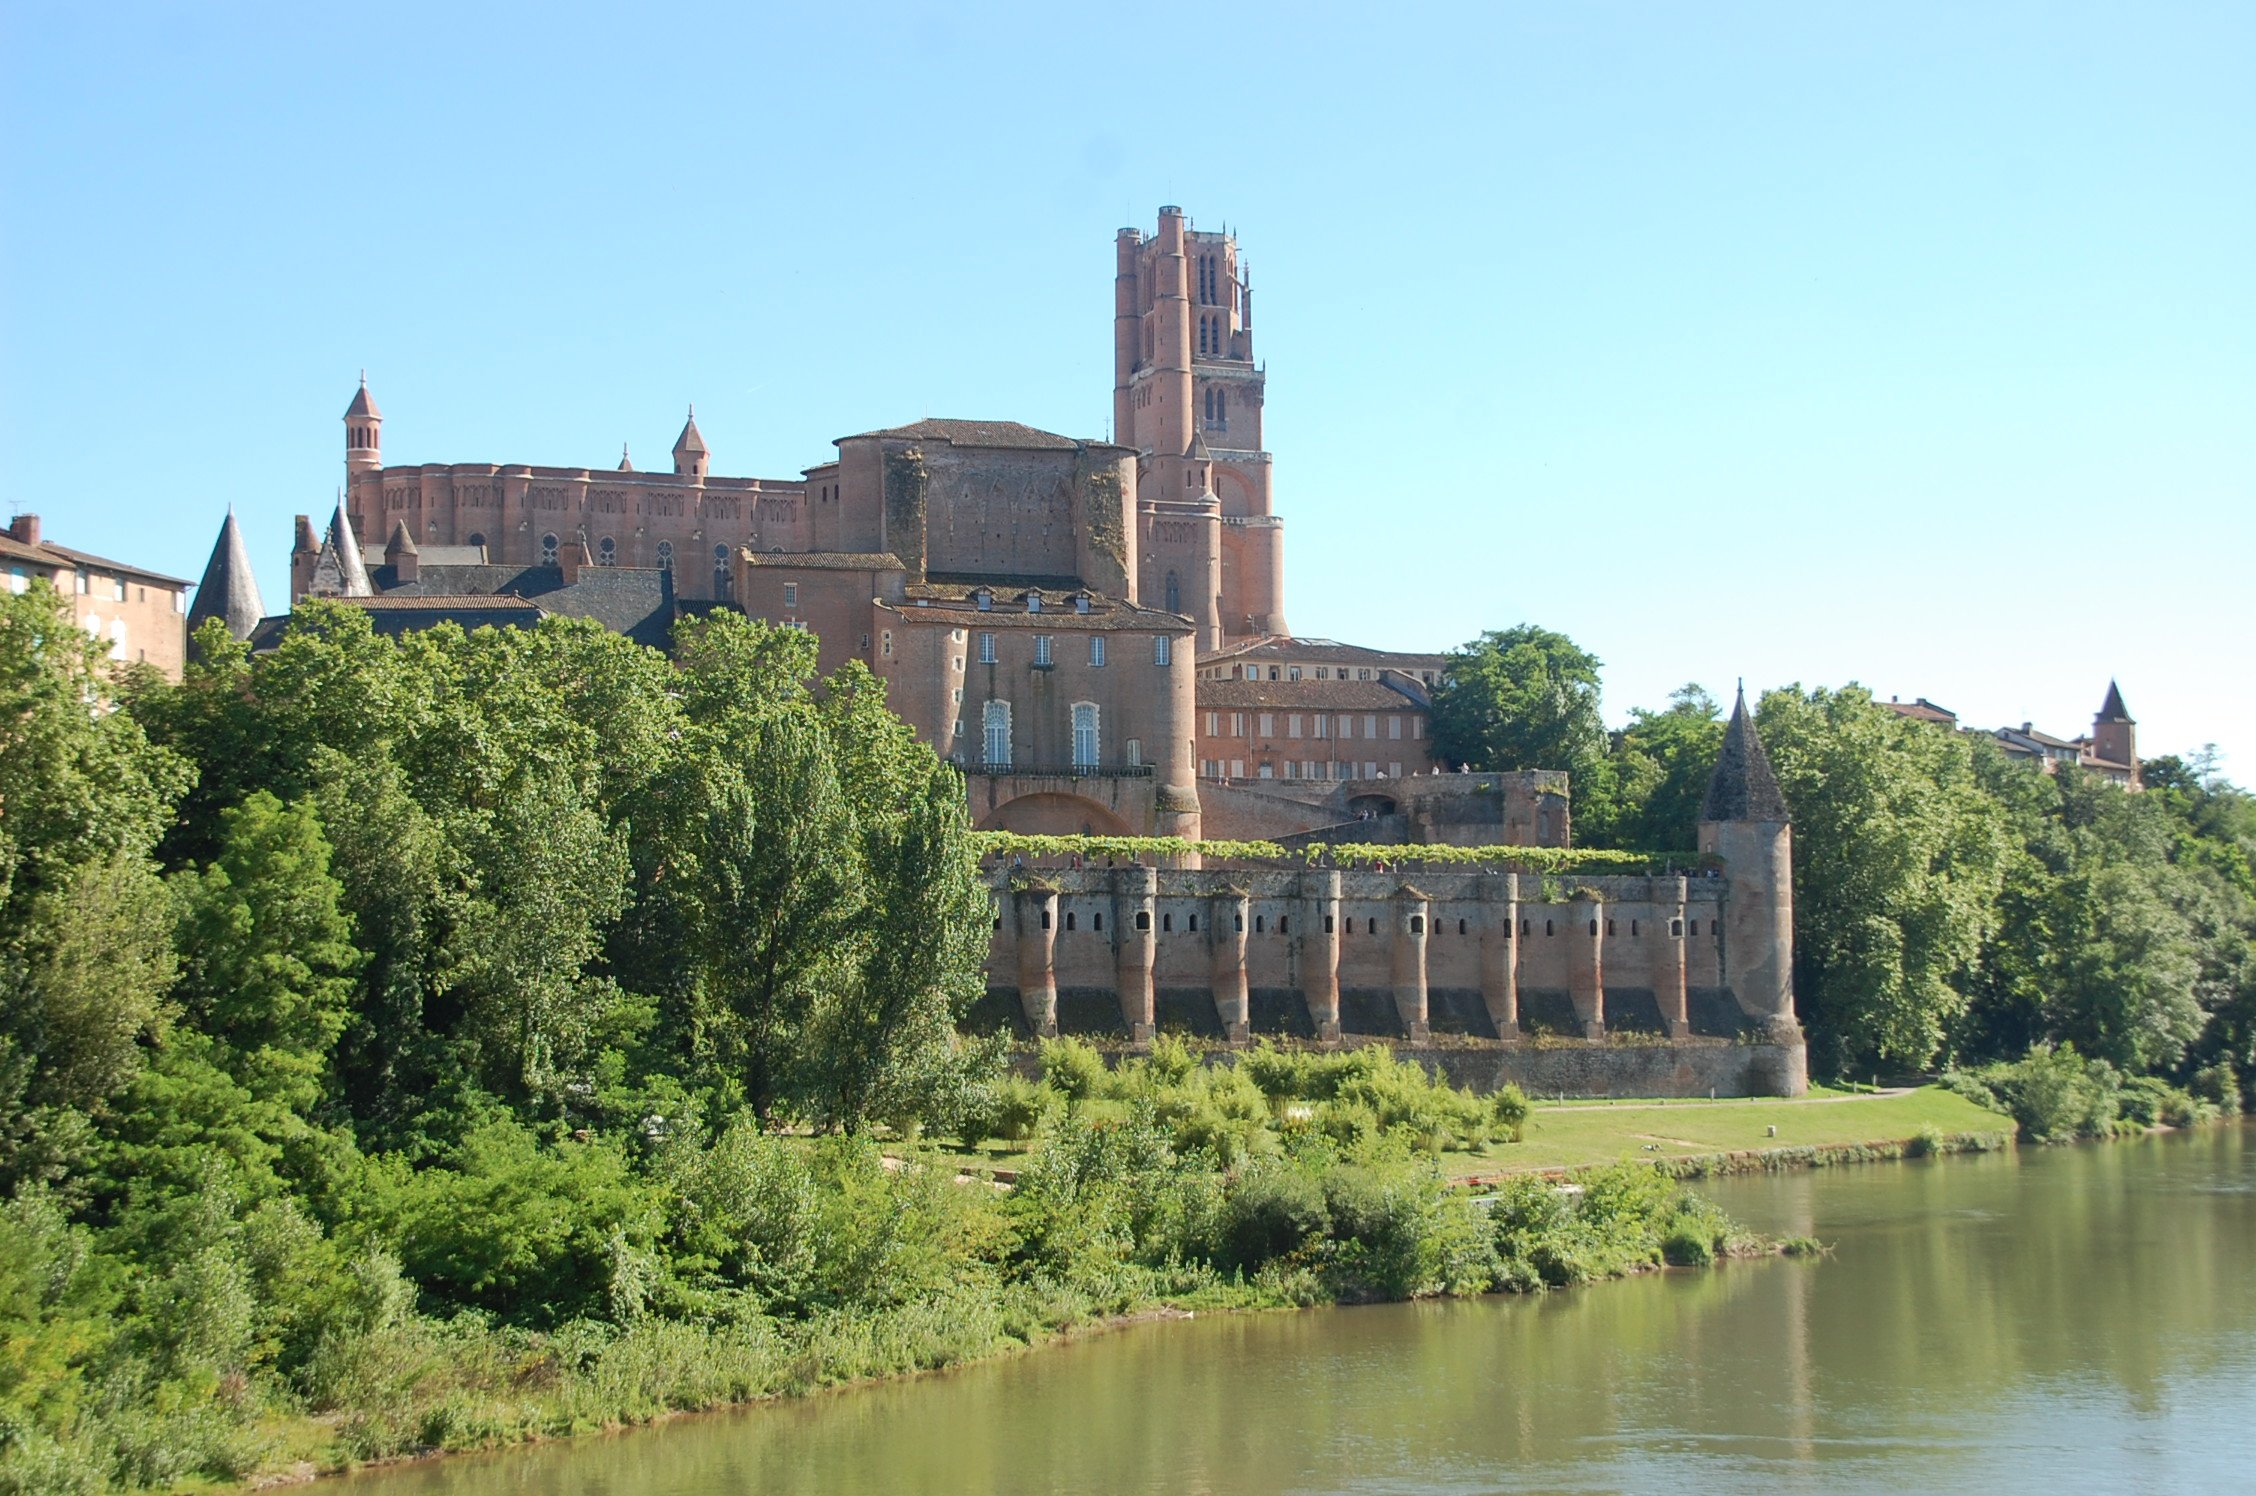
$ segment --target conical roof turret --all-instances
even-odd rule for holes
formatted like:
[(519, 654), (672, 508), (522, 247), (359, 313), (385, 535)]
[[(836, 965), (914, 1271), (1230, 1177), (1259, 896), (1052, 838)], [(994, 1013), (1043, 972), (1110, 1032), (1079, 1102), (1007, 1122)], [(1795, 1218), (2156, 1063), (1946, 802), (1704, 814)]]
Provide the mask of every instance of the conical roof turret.
[(387, 542), (385, 553), (387, 562), (401, 555), (416, 555), (420, 553), (403, 518), (397, 519)]
[(677, 456), (688, 453), (704, 454), (708, 450), (694, 419), (694, 407), (690, 406), (686, 423), (672, 450)]
[(341, 595), (361, 597), (373, 595), (373, 589), (366, 571), (360, 544), (353, 531), (344, 505), (340, 502), (333, 516), (326, 544), (335, 554)]
[(1748, 709), (1742, 685), (1738, 693), (1700, 815), (1702, 822), (1754, 822), (1787, 823), (1791, 816)]
[(191, 635), (208, 618), (220, 618), (236, 640), (247, 639), (265, 614), (241, 531), (230, 505), (188, 615), (187, 626)]
[(359, 388), (345, 414), (346, 418), (366, 417), (381, 420), (381, 413), (369, 392), (365, 375), (363, 370)]
[(2133, 722), (2127, 711), (2117, 684), (2112, 678), (2104, 702), (2095, 720), (2099, 722)]

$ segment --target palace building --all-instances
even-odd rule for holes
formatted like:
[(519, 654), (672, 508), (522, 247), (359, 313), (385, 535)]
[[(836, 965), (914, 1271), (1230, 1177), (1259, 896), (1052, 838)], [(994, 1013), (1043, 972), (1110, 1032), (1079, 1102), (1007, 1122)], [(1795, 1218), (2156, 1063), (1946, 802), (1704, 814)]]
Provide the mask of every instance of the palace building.
[[(887, 682), (890, 704), (969, 779), (975, 817), (984, 826), (1037, 831), (1201, 835), (1211, 803), (1234, 835), (1290, 836), (1399, 810), (1372, 782), (1429, 774), (1427, 698), (1444, 660), (1291, 637), (1285, 621), (1283, 535), (1262, 433), (1266, 374), (1253, 355), (1250, 285), (1233, 235), (1196, 230), (1180, 208), (1165, 207), (1154, 233), (1124, 228), (1115, 241), (1113, 441), (1070, 437), (1003, 420), (928, 419), (837, 438), (834, 456), (794, 477), (724, 477), (691, 411), (662, 470), (570, 467), (511, 462), (386, 462), (383, 415), (364, 377), (345, 413), (345, 488), (325, 529), (299, 518), (290, 592), (362, 605), (387, 633), (438, 622), (529, 624), (551, 613), (595, 618), (647, 642), (663, 642), (683, 614), (723, 606), (818, 636), (822, 670), (858, 659)], [(214, 547), (211, 608), (240, 635), (264, 643), (286, 621), (261, 620), (237, 533)], [(1496, 823), (1537, 827), (1532, 790)]]

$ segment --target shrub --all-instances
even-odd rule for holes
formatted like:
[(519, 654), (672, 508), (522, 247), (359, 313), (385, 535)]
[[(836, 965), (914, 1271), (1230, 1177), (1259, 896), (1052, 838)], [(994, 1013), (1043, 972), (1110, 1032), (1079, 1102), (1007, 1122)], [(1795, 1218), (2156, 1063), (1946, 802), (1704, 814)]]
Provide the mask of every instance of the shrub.
[(2106, 1060), (2081, 1058), (2072, 1045), (2037, 1045), (2020, 1061), (1946, 1073), (1943, 1084), (1980, 1104), (2010, 1113), (2026, 1138), (2040, 1142), (2107, 1136), (2117, 1122), (2121, 1077)]
[(1308, 1171), (1291, 1165), (1252, 1169), (1241, 1175), (1227, 1193), (1217, 1254), (1218, 1266), (1250, 1272), (1273, 1260), (1295, 1254), (1327, 1233), (1332, 1223), (1324, 1188)]
[(1042, 1040), (1040, 1051), (1044, 1080), (1065, 1099), (1069, 1107), (1076, 1107), (1106, 1093), (1110, 1077), (1102, 1056), (1093, 1046), (1072, 1036)]

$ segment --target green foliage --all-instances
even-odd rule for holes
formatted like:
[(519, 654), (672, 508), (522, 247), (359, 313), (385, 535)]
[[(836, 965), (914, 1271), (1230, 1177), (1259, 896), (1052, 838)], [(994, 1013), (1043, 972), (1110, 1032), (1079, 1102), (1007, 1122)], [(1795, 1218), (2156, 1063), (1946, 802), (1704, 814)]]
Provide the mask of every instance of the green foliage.
[(2114, 1130), (2120, 1110), (2123, 1079), (2107, 1060), (2080, 1056), (2072, 1045), (2040, 1045), (2021, 1060), (1945, 1073), (1944, 1084), (1973, 1101), (2014, 1116), (2023, 1136), (2038, 1143), (2107, 1136)]
[(1369, 867), (1377, 863), (1546, 873), (1639, 874), (1687, 864), (1688, 854), (1598, 848), (1501, 845), (1466, 847), (1429, 842), (1409, 846), (1369, 843), (1308, 843), (1292, 848), (1268, 841), (1191, 840), (1183, 838), (977, 831), (971, 834), (971, 846), (981, 858), (1146, 862), (1154, 865), (1177, 864), (1195, 856), (1208, 865), (1235, 863), (1270, 863), (1285, 866)]
[(1527, 623), (1502, 631), (1489, 631), (1452, 653), (1444, 680), (1432, 693), (1433, 752), (1439, 761), (1490, 771), (1545, 769), (1570, 771), (1578, 785), (1592, 778), (1606, 751), (1606, 736), (1599, 710), (1601, 662), (1563, 635)]
[(1579, 842), (1595, 846), (1653, 848), (1689, 855), (1697, 847), (1697, 821), (1723, 737), (1724, 725), (1720, 704), (1695, 683), (1674, 691), (1666, 710), (1633, 709), (1629, 726), (1612, 737), (1608, 754), (1590, 781), (1574, 786), (1575, 834)]
[(1778, 691), (1764, 694), (1758, 726), (1794, 819), (1795, 986), (1798, 1010), (1811, 1035), (1814, 1061), (1842, 1074), (1878, 1064), (1923, 1067), (1936, 1056), (1966, 1007), (1965, 989), (1997, 922), (1996, 906), (2011, 851), (2006, 816), (1977, 778), (1969, 741), (1896, 716), (1853, 687), (1838, 691)]

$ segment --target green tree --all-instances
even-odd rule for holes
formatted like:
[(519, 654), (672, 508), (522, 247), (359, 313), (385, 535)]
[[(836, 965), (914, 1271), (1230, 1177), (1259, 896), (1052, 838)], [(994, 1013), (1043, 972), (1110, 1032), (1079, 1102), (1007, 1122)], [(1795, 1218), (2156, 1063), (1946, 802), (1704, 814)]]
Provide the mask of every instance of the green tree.
[(1758, 712), (1758, 727), (1794, 818), (1795, 994), (1817, 1061), (1839, 1072), (1878, 1063), (1918, 1067), (1930, 1064), (1965, 1010), (1968, 978), (1995, 923), (1997, 901), (2012, 849), (2008, 817), (1975, 776), (1972, 747), (1962, 735), (1936, 732), (1877, 707), (1861, 687), (1766, 692)]
[(161, 1027), (174, 966), (164, 893), (150, 854), (190, 776), (185, 762), (149, 742), (131, 715), (108, 709), (118, 685), (103, 649), (74, 624), (64, 601), (42, 580), (21, 594), (0, 594), (0, 1189), (31, 1178), (61, 1179), (81, 1158), (90, 1118), (129, 1081), (141, 1062), (141, 1040)]
[(1447, 676), (1433, 693), (1432, 719), (1434, 756), (1448, 765), (1466, 764), (1483, 771), (1546, 769), (1570, 771), (1578, 791), (1586, 779), (1594, 780), (1608, 744), (1600, 712), (1600, 661), (1563, 635), (1527, 623), (1502, 631), (1490, 631), (1451, 653)]
[(1591, 789), (1575, 786), (1575, 831), (1577, 844), (1646, 850), (1690, 852), (1696, 848), (1698, 819), (1707, 784), (1722, 744), (1724, 725), (1720, 704), (1697, 684), (1687, 684), (1671, 694), (1669, 707), (1659, 712), (1633, 709), (1630, 725), (1612, 738), (1611, 748)]
[(279, 1096), (299, 1112), (311, 1111), (321, 1095), (330, 1052), (349, 1015), (353, 976), (362, 963), (341, 905), (343, 890), (330, 870), (330, 848), (310, 799), (286, 805), (262, 789), (220, 812), (221, 843), (218, 857), (201, 871), (178, 875), (182, 909), (178, 945), (184, 963), (175, 995), (190, 1018), (232, 1052), (227, 1066), (237, 1079), (261, 1094)]

